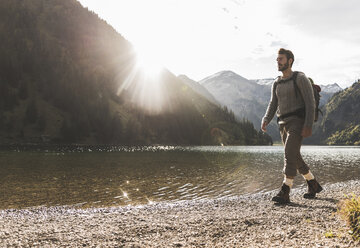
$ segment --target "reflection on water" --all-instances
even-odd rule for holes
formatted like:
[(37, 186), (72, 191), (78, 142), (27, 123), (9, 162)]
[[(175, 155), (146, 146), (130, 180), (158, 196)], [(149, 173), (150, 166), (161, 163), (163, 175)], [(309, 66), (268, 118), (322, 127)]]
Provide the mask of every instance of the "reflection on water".
[[(6, 151), (0, 152), (0, 208), (13, 208), (43, 205), (59, 205), (76, 204), (82, 207), (139, 204), (145, 204), (162, 201), (173, 201), (231, 196), (257, 192), (263, 192), (279, 188), (282, 182), (283, 146), (268, 147), (215, 147), (155, 147), (133, 148), (114, 148), (103, 150), (76, 149), (72, 151), (53, 152), (49, 151)], [(304, 146), (302, 150), (303, 157), (309, 164), (313, 171), (322, 183), (330, 183), (360, 178), (360, 151), (358, 147), (322, 147)], [(305, 183), (299, 175), (295, 181), (295, 188)]]

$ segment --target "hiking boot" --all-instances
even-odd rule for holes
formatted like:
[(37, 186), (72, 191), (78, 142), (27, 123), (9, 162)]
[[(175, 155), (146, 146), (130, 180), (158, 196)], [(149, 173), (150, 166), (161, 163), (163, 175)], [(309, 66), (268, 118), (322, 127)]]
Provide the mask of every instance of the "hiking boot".
[(281, 204), (289, 203), (290, 202), (289, 195), (290, 191), (290, 187), (288, 185), (284, 184), (283, 184), (280, 191), (277, 195), (272, 198), (272, 201), (274, 201)]
[(308, 185), (308, 192), (303, 195), (303, 197), (307, 199), (311, 199), (315, 198), (316, 194), (316, 193), (320, 193), (323, 189), (320, 184), (315, 180), (317, 179), (313, 179), (311, 180), (306, 180), (306, 181)]

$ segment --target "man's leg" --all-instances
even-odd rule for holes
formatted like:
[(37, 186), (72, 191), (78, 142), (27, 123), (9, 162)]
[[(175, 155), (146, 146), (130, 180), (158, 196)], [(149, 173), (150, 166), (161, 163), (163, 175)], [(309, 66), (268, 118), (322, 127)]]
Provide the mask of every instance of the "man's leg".
[[(289, 196), (290, 190), (293, 184), (293, 182), (294, 176), (286, 175), (284, 172), (284, 180), (281, 189), (277, 195), (272, 198), (272, 202), (273, 201), (284, 204), (290, 202), (290, 200)], [(285, 124), (281, 124), (279, 128), (282, 141), (282, 142), (286, 148), (287, 138), (288, 138), (287, 127)], [(286, 161), (286, 154), (284, 157), (284, 171), (285, 173)], [(296, 169), (295, 171), (295, 176), (296, 174)]]
[(284, 142), (285, 149), (284, 162), (284, 173), (287, 177), (291, 178), (295, 178), (298, 170), (301, 174), (308, 173), (309, 169), (307, 165), (303, 160), (300, 153), (301, 146), (303, 138), (301, 135), (303, 124), (303, 120), (299, 119), (293, 119), (286, 124), (286, 139)]
[(304, 198), (315, 198), (316, 193), (322, 192), (322, 188), (316, 180), (314, 176), (311, 172), (309, 167), (304, 161), (301, 155), (300, 151), (303, 138), (301, 135), (301, 133), (303, 126), (303, 121), (299, 119), (295, 119), (290, 122), (288, 133), (288, 137), (286, 141), (288, 150), (287, 153), (290, 156), (287, 156), (287, 163), (285, 163), (286, 168), (284, 169), (290, 171), (289, 173), (292, 173), (294, 163), (296, 168), (299, 172), (305, 178), (308, 185), (308, 193), (304, 194)]
[(317, 181), (314, 176), (309, 169), (309, 172), (306, 174), (304, 174), (302, 175), (306, 181), (308, 186), (308, 192), (303, 195), (305, 197), (303, 198), (311, 199), (315, 198), (316, 194), (316, 193), (320, 193), (323, 189), (319, 183)]

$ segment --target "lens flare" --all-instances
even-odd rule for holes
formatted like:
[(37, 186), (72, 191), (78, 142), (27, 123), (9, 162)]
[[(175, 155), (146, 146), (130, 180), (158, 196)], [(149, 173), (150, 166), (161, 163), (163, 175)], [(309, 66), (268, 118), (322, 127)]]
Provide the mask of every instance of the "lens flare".
[(148, 203), (149, 205), (150, 203), (150, 205), (155, 203), (155, 202), (151, 200), (147, 197), (145, 197)]
[(162, 66), (160, 61), (158, 60), (156, 54), (151, 53), (153, 52), (148, 52), (136, 51), (136, 66), (139, 71), (144, 74), (146, 78), (153, 79), (157, 79), (159, 76), (164, 67)]
[(154, 49), (134, 47), (134, 55), (135, 61), (131, 69), (127, 74), (125, 79), (123, 79), (118, 90), (118, 95), (120, 95), (125, 89), (129, 95), (130, 93), (131, 101), (151, 114), (157, 114), (161, 112), (166, 104), (166, 96), (164, 88), (164, 83), (165, 81), (162, 75), (165, 69), (159, 59), (159, 54)]

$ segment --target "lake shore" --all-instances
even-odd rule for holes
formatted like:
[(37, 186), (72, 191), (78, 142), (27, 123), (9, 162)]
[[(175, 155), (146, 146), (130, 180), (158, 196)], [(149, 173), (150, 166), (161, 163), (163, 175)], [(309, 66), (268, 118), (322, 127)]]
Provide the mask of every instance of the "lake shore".
[(291, 193), (291, 204), (280, 206), (275, 205), (269, 200), (276, 192), (254, 194), (245, 196), (208, 200), (194, 200), (172, 203), (158, 203), (140, 206), (135, 206), (81, 209), (72, 206), (28, 208), (18, 210), (14, 209), (0, 210), (0, 247), (17, 246), (65, 247), (72, 246), (134, 247), (286, 247), (354, 247), (360, 244), (353, 241), (348, 232), (345, 221), (336, 213), (339, 200), (343, 199), (345, 194), (360, 194), (360, 181), (349, 181), (349, 182), (324, 185), (324, 191), (319, 193), (317, 199), (309, 200), (301, 198), (306, 188), (294, 189)]

